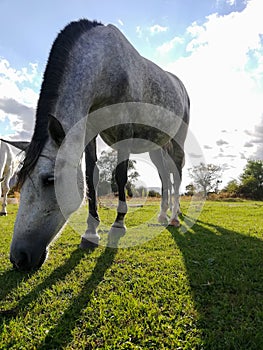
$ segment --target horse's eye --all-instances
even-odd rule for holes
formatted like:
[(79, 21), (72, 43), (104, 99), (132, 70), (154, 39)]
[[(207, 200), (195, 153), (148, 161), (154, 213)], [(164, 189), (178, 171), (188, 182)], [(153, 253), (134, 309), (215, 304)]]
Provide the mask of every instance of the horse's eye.
[(47, 176), (46, 176), (42, 178), (42, 182), (44, 186), (46, 186), (53, 185), (55, 180), (55, 177), (51, 175)]

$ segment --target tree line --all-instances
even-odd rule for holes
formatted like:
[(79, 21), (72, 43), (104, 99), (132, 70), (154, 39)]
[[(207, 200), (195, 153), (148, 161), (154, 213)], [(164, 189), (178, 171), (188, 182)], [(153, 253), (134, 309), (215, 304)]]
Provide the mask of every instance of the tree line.
[[(263, 160), (248, 160), (246, 165), (243, 171), (238, 178), (230, 181), (227, 184), (223, 189), (219, 190), (223, 175), (223, 168), (218, 165), (201, 163), (188, 170), (192, 182), (185, 187), (185, 195), (191, 196), (195, 194), (201, 194), (205, 197), (212, 193), (221, 195), (225, 197), (238, 197), (256, 200), (263, 200)], [(97, 163), (100, 170), (100, 177), (98, 189), (98, 194), (102, 196), (109, 193), (117, 193), (118, 190), (115, 178), (115, 171), (117, 164), (117, 153), (114, 149), (109, 151), (103, 151)], [(136, 160), (129, 160), (128, 167), (128, 182), (126, 187), (128, 196), (138, 195), (137, 196), (153, 195), (146, 191), (148, 190), (142, 186), (137, 188), (135, 185), (138, 179), (139, 174), (136, 168)], [(157, 194), (154, 192), (153, 196)]]
[(189, 169), (188, 168), (189, 174), (193, 181), (188, 185), (186, 187), (186, 195), (193, 195), (196, 193), (202, 193), (206, 198), (210, 192), (218, 194), (219, 192), (226, 197), (238, 197), (256, 200), (263, 200), (263, 160), (248, 160), (246, 165), (243, 171), (238, 178), (230, 181), (227, 184), (223, 189), (219, 191), (219, 184), (223, 181), (221, 180), (223, 171), (222, 167), (215, 165), (202, 163)]

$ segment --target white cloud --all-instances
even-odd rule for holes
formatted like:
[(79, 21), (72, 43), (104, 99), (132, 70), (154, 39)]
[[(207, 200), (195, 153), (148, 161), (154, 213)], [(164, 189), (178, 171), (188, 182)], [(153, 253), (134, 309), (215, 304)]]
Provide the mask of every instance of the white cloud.
[(195, 22), (191, 23), (193, 24), (187, 28), (186, 32), (190, 34), (193, 37), (198, 38), (199, 36), (199, 38), (203, 35), (205, 31), (205, 27), (197, 24), (196, 20)]
[[(244, 161), (240, 162), (240, 150), (248, 159), (251, 154), (251, 148), (244, 148), (245, 143), (251, 141), (248, 135), (244, 135), (244, 130), (248, 129), (257, 124), (263, 111), (262, 99), (263, 89), (263, 62), (261, 54), (263, 49), (260, 37), (263, 33), (263, 25), (262, 16), (263, 4), (262, 0), (251, 0), (242, 12), (233, 12), (228, 15), (222, 16), (215, 14), (210, 15), (203, 24), (193, 23), (187, 30), (185, 37), (191, 37), (187, 47), (188, 57), (182, 57), (164, 67), (179, 76), (185, 84), (189, 92), (191, 103), (191, 115), (190, 126), (191, 130), (202, 143), (211, 146), (215, 141), (221, 138), (220, 131), (225, 129), (233, 131), (228, 134), (228, 141), (231, 153), (239, 155), (232, 165), (236, 166), (236, 171), (244, 166)], [(249, 64), (251, 52), (257, 53), (258, 57), (252, 68)], [(207, 151), (206, 157), (210, 156)]]
[[(25, 67), (20, 70), (17, 70), (11, 67), (8, 61), (0, 58), (0, 94), (1, 98), (12, 98), (16, 100), (29, 106), (36, 106), (38, 95), (34, 89), (39, 89), (40, 79), (36, 64), (29, 64), (29, 67)], [(28, 87), (28, 85), (33, 87)]]
[(3, 121), (8, 119), (13, 130), (18, 136), (22, 134), (28, 138), (32, 131), (34, 123), (33, 121), (35, 108), (37, 104), (38, 96), (38, 92), (40, 85), (40, 77), (38, 72), (38, 68), (36, 64), (29, 64), (28, 67), (24, 67), (19, 70), (12, 68), (6, 59), (0, 58), (0, 97), (1, 95), (0, 104), (0, 120)]
[(176, 36), (178, 37), (175, 37), (171, 40), (165, 43), (158, 47), (157, 46), (157, 51), (162, 55), (164, 55), (170, 52), (176, 45), (176, 44), (180, 44), (184, 43), (184, 39), (180, 37)]
[(120, 19), (118, 19), (118, 23), (122, 26), (124, 25), (123, 21)]
[(228, 145), (228, 142), (224, 140), (220, 139), (221, 140), (216, 141), (216, 143), (218, 146), (227, 145)]
[(254, 145), (253, 143), (248, 141), (248, 143), (247, 141), (244, 145), (244, 147), (250, 148), (255, 146)]
[[(262, 106), (262, 92), (255, 83), (254, 76), (245, 69), (248, 59), (248, 53), (251, 48), (255, 48), (260, 49), (259, 33), (263, 33), (263, 23), (261, 19), (259, 8), (263, 9), (263, 3), (259, 0), (251, 1), (246, 10), (241, 13), (233, 13), (227, 16), (221, 16), (213, 15), (208, 17), (207, 22), (202, 26), (198, 26), (195, 22), (188, 30), (193, 33), (193, 37), (188, 46), (190, 56), (186, 58), (181, 58), (167, 67), (183, 78), (194, 101), (199, 112), (202, 107), (202, 113), (198, 113), (200, 117), (206, 117), (208, 122), (215, 121), (220, 122), (222, 129), (240, 127), (252, 122), (251, 118), (258, 119), (261, 114)], [(254, 21), (253, 30), (248, 26)]]
[[(244, 66), (247, 61), (247, 55), (250, 50), (258, 50), (260, 47), (260, 39), (259, 34), (262, 33), (262, 19), (258, 12), (263, 10), (262, 2), (259, 0), (254, 0), (248, 5), (247, 9), (240, 13), (234, 12), (226, 16), (218, 16), (217, 14), (213, 14), (207, 17), (207, 21), (201, 26), (194, 22), (187, 30), (192, 37), (192, 39), (188, 45), (187, 50), (190, 53), (196, 53), (200, 50), (206, 49), (207, 53), (211, 56), (225, 65), (230, 65), (237, 69)], [(258, 2), (257, 6), (252, 7), (251, 4), (255, 4)], [(259, 3), (260, 8), (257, 7)]]
[(38, 68), (37, 64), (35, 64), (29, 63), (29, 67), (24, 67), (20, 70), (17, 70), (11, 67), (9, 62), (5, 59), (0, 57), (0, 67), (1, 77), (5, 77), (4, 78), (16, 83), (20, 83), (27, 82), (33, 83), (33, 82), (39, 72), (37, 70)]
[(236, 0), (227, 0), (227, 4), (231, 5), (232, 6), (236, 4)]
[(139, 38), (143, 37), (142, 36), (142, 28), (140, 26), (136, 26), (136, 33)]
[(29, 133), (33, 132), (34, 123), (34, 119), (35, 109), (31, 107), (32, 108), (25, 106), (27, 105), (22, 104), (11, 98), (7, 98), (1, 99), (0, 97), (0, 109), (8, 115), (8, 119), (10, 120), (11, 124), (16, 131), (25, 131)]
[(243, 146), (246, 147), (251, 147), (256, 146), (256, 150), (254, 154), (253, 155), (254, 158), (263, 160), (263, 113), (260, 120), (258, 124), (254, 126), (254, 131), (247, 131), (246, 129), (246, 134), (252, 137), (252, 139)]
[(168, 27), (165, 27), (158, 24), (156, 24), (152, 26), (149, 29), (151, 34), (157, 34), (162, 32), (166, 32), (168, 29)]
[[(228, 5), (232, 6), (236, 6), (237, 2), (236, 0), (217, 0), (217, 7), (222, 6), (224, 6), (225, 2)], [(243, 4), (246, 5), (249, 0), (243, 0)]]

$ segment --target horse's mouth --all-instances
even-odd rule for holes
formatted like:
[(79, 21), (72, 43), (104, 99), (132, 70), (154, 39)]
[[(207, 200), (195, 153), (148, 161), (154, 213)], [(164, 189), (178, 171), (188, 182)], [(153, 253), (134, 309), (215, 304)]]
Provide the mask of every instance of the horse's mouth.
[(21, 271), (30, 271), (39, 269), (45, 261), (48, 253), (47, 249), (45, 249), (40, 258), (37, 264), (33, 265), (30, 256), (25, 253), (20, 253), (20, 255), (19, 259), (15, 259), (11, 257), (10, 256), (10, 260), (12, 264), (14, 269)]

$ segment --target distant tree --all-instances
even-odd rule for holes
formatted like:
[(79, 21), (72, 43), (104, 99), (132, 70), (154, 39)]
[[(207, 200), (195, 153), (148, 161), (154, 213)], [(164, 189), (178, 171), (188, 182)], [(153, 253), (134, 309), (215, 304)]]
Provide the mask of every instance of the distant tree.
[[(101, 189), (109, 191), (110, 186), (113, 192), (118, 192), (118, 188), (116, 183), (115, 176), (116, 169), (117, 163), (117, 153), (114, 149), (109, 151), (103, 151), (97, 163), (100, 171), (99, 188), (99, 194)], [(128, 166), (128, 181), (126, 186), (127, 190), (129, 196), (132, 196), (132, 188), (134, 183), (137, 179), (140, 176), (135, 167), (136, 161), (129, 159)], [(108, 187), (106, 183), (110, 185)], [(105, 192), (104, 190), (100, 192)], [(107, 193), (102, 193), (105, 194)]]
[(148, 195), (149, 197), (153, 197), (160, 198), (161, 197), (160, 193), (154, 190), (149, 190)]
[(193, 183), (190, 184), (185, 187), (186, 190), (185, 195), (188, 196), (193, 196), (195, 194), (196, 190), (196, 189)]
[(99, 159), (98, 158), (97, 164), (99, 168), (100, 174), (100, 182), (111, 182), (112, 173), (114, 170), (117, 164), (117, 153), (115, 150), (111, 150), (109, 151), (102, 151), (102, 152)]
[(137, 196), (141, 197), (145, 197), (147, 194), (147, 188), (143, 186), (140, 186), (135, 188), (137, 195)]
[(227, 193), (229, 197), (238, 197), (240, 193), (240, 186), (237, 180), (236, 179), (232, 179), (234, 180), (229, 181), (225, 187), (222, 190), (223, 193)]
[(263, 200), (263, 161), (261, 160), (248, 160), (248, 161), (243, 172), (240, 176), (240, 182), (239, 191), (241, 195), (247, 198), (259, 200)]
[(198, 190), (203, 193), (203, 194), (206, 198), (208, 194), (210, 192), (217, 192), (218, 188), (218, 184), (219, 184), (222, 171), (222, 169), (220, 166), (212, 164), (208, 164), (200, 163), (200, 164), (190, 169), (188, 169), (190, 177), (193, 179), (194, 184), (197, 189)]

